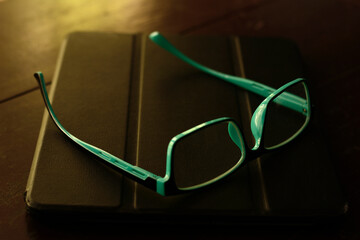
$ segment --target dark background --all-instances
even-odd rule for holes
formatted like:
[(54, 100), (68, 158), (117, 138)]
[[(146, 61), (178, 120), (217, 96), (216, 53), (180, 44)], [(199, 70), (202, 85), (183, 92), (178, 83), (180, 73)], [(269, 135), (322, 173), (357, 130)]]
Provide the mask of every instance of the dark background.
[[(228, 1), (204, 0), (200, 1), (192, 0), (173, 1), (167, 0), (78, 1), (12, 0), (0, 0), (0, 239), (57, 238), (97, 238), (105, 235), (110, 238), (132, 237), (155, 238), (163, 239), (177, 233), (184, 237), (188, 234), (195, 238), (234, 238), (257, 239), (263, 238), (278, 239), (359, 239), (360, 215), (359, 132), (359, 101), (358, 97), (360, 69), (360, 1), (352, 0), (305, 0), (299, 1), (277, 0)], [(105, 31), (129, 33), (149, 32), (154, 30), (179, 34), (228, 34), (263, 37), (283, 37), (291, 39), (298, 44), (307, 68), (307, 72), (312, 84), (312, 91), (317, 113), (322, 122), (321, 126), (330, 147), (344, 192), (350, 206), (348, 216), (337, 226), (318, 229), (237, 229), (228, 227), (211, 229), (205, 226), (196, 230), (187, 230), (175, 228), (159, 231), (151, 227), (139, 229), (135, 227), (116, 225), (112, 230), (100, 228), (88, 230), (83, 226), (62, 227), (40, 225), (26, 215), (23, 196), (41, 123), (44, 107), (37, 85), (32, 76), (34, 71), (42, 70), (48, 79), (52, 79), (61, 42), (71, 31)]]

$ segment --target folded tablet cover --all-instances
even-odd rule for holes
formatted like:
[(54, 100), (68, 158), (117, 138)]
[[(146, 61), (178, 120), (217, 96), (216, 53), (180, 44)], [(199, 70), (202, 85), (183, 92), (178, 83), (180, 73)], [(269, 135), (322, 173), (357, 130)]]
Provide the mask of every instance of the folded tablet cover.
[[(130, 180), (104, 165), (94, 156), (80, 149), (62, 135), (45, 112), (26, 192), (26, 203), (30, 213), (42, 216), (66, 216), (89, 217), (127, 221), (146, 221), (189, 222), (254, 223), (308, 223), (314, 220), (343, 215), (346, 208), (331, 160), (321, 135), (313, 121), (303, 136), (284, 150), (269, 154), (255, 160), (221, 183), (202, 191), (177, 196), (163, 197)], [(198, 124), (220, 117), (232, 117), (241, 124), (248, 145), (253, 146), (250, 124), (251, 115), (262, 98), (207, 75), (181, 61), (152, 42), (144, 35), (136, 35), (109, 33), (76, 32), (68, 36), (64, 43), (59, 57), (57, 69), (51, 87), (51, 96), (54, 109), (64, 127), (75, 136), (87, 142), (158, 175), (164, 176), (167, 144), (173, 136)], [(200, 63), (216, 70), (249, 78), (276, 88), (293, 79), (304, 76), (304, 70), (298, 50), (292, 42), (282, 39), (206, 36), (167, 36), (169, 40), (183, 52)]]

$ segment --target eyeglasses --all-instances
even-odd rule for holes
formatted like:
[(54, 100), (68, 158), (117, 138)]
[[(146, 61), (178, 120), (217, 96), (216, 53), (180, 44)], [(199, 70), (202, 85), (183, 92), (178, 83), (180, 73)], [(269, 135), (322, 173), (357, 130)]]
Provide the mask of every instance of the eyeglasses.
[(166, 160), (166, 172), (164, 177), (156, 175), (144, 169), (129, 163), (101, 149), (79, 139), (67, 131), (61, 124), (56, 116), (49, 99), (43, 74), (37, 71), (34, 75), (39, 84), (46, 107), (55, 125), (72, 141), (117, 169), (124, 175), (164, 196), (187, 192), (208, 186), (230, 175), (250, 161), (263, 154), (282, 147), (294, 139), (305, 129), (309, 122), (311, 114), (309, 91), (305, 80), (301, 78), (296, 79), (284, 85), (277, 90), (263, 84), (247, 79), (222, 73), (204, 66), (188, 57), (177, 49), (158, 32), (153, 32), (148, 36), (152, 41), (169, 52), (197, 69), (215, 77), (257, 94), (265, 98), (254, 112), (251, 121), (251, 131), (255, 140), (254, 148), (249, 148), (245, 143), (242, 131), (236, 121), (229, 117), (223, 117), (205, 122), (177, 135), (171, 139), (168, 145)]

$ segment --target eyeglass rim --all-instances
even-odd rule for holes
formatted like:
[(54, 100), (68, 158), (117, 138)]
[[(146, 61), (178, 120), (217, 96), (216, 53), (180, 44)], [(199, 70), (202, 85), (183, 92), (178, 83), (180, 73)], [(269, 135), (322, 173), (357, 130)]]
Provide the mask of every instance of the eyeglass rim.
[[(167, 151), (166, 168), (166, 174), (162, 179), (158, 179), (158, 192), (162, 195), (167, 195), (166, 185), (175, 187), (179, 192), (195, 190), (212, 184), (212, 183), (216, 182), (229, 175), (237, 169), (243, 162), (245, 158), (247, 149), (242, 132), (236, 121), (232, 118), (228, 117), (222, 117), (205, 122), (187, 130), (177, 135), (171, 139), (168, 145)], [(175, 180), (173, 164), (173, 157), (174, 149), (177, 143), (181, 140), (199, 131), (209, 127), (224, 122), (228, 122), (234, 124), (236, 127), (237, 132), (240, 142), (236, 145), (241, 149), (242, 154), (237, 163), (230, 169), (224, 173), (215, 178), (200, 184), (194, 186), (181, 188), (176, 185)], [(170, 191), (173, 192), (174, 190)]]
[[(309, 90), (305, 78), (299, 78), (285, 84), (278, 89), (261, 102), (254, 112), (251, 121), (251, 131), (255, 140), (255, 143), (252, 150), (256, 150), (259, 148), (264, 148), (270, 150), (277, 149), (285, 145), (290, 142), (295, 138), (306, 128), (310, 121), (311, 117), (311, 103)], [(299, 83), (303, 83), (306, 97), (305, 101), (306, 107), (304, 104), (303, 112), (306, 117), (305, 121), (302, 127), (291, 137), (281, 143), (271, 147), (264, 147), (264, 128), (266, 117), (268, 113), (266, 110), (269, 104), (281, 94), (285, 92), (289, 88)]]

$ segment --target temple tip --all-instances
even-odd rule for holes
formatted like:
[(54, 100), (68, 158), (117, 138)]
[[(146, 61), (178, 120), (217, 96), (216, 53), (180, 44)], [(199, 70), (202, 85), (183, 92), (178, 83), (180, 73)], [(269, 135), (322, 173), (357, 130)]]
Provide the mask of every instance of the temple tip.
[(37, 72), (33, 74), (35, 75), (34, 76), (35, 78), (38, 82), (40, 84), (42, 77), (43, 76), (41, 72)]

